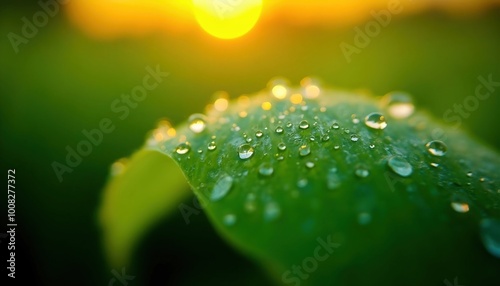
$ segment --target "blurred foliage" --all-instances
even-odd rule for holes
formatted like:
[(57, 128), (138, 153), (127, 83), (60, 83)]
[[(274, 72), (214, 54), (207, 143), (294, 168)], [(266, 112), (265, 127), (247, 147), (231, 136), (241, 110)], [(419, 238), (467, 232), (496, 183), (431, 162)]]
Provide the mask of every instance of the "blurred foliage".
[[(352, 43), (356, 32), (353, 27), (323, 28), (292, 27), (286, 25), (258, 26), (245, 37), (227, 42), (214, 39), (200, 31), (179, 35), (152, 34), (141, 38), (108, 40), (92, 40), (69, 23), (64, 13), (56, 14), (16, 55), (6, 35), (11, 32), (20, 33), (23, 24), (21, 17), (31, 17), (39, 8), (35, 1), (17, 3), (3, 2), (0, 11), (0, 34), (4, 35), (0, 48), (0, 109), (1, 165), (3, 169), (16, 168), (18, 173), (17, 216), (22, 223), (19, 228), (20, 260), (19, 269), (43, 285), (91, 285), (108, 283), (113, 276), (105, 264), (96, 217), (102, 189), (112, 162), (131, 153), (142, 145), (144, 133), (152, 128), (159, 119), (168, 116), (173, 123), (178, 123), (192, 113), (202, 111), (214, 91), (224, 89), (234, 96), (259, 90), (272, 76), (281, 75), (296, 83), (305, 76), (312, 75), (322, 79), (325, 84), (350, 89), (368, 89), (379, 95), (392, 90), (406, 90), (414, 96), (417, 106), (426, 109), (439, 118), (455, 104), (461, 104), (466, 97), (474, 94), (479, 75), (500, 79), (500, 37), (500, 9), (490, 10), (480, 15), (461, 18), (434, 12), (405, 17), (396, 17), (359, 55), (353, 55), (352, 62), (347, 63), (338, 45), (343, 42)], [(169, 260), (170, 252), (178, 249), (189, 250), (191, 246), (176, 238), (161, 246), (142, 244), (140, 256), (142, 261), (163, 261), (177, 270), (181, 281), (195, 261), (208, 262), (198, 265), (201, 273), (212, 273), (225, 267), (245, 271), (248, 261), (220, 242), (211, 227), (195, 229), (194, 225), (185, 226), (180, 215), (161, 222), (154, 234), (169, 238), (169, 225), (180, 226), (178, 233), (185, 231), (217, 249), (226, 260), (197, 252), (188, 252), (181, 262)], [(110, 118), (116, 127), (72, 172), (65, 174), (63, 182), (59, 182), (51, 166), (54, 161), (65, 162), (66, 146), (76, 147), (84, 137), (81, 131), (97, 128), (102, 118)], [(123, 121), (111, 109), (111, 103), (141, 83), (147, 66), (158, 66), (171, 75), (155, 89)], [(499, 150), (500, 136), (491, 127), (500, 102), (497, 91), (463, 122), (462, 126), (488, 144)], [(137, 266), (126, 273), (144, 278), (151, 274), (148, 269)], [(163, 280), (159, 274), (155, 279), (144, 283)], [(186, 238), (186, 243), (194, 243)]]

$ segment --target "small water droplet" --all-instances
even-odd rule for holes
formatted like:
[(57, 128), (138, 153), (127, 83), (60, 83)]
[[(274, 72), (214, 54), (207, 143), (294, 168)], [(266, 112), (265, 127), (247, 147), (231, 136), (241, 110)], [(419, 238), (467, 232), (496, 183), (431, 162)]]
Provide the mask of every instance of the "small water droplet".
[(330, 137), (330, 136), (326, 134), (324, 135), (323, 135), (321, 139), (322, 139), (323, 142), (329, 141)]
[(261, 138), (263, 136), (263, 132), (259, 130), (257, 131), (256, 131), (255, 135), (257, 138)]
[(237, 132), (241, 130), (241, 128), (236, 124), (232, 124), (231, 131)]
[(245, 141), (248, 143), (252, 142), (252, 138), (248, 137), (248, 139), (247, 137)]
[(305, 129), (309, 128), (309, 124), (307, 120), (302, 120), (299, 124), (299, 128), (304, 129)]
[(266, 163), (262, 163), (259, 167), (259, 174), (263, 175), (264, 176), (271, 176), (273, 174), (274, 170), (272, 165), (270, 164), (272, 163), (264, 162)]
[(377, 129), (381, 130), (386, 128), (387, 127), (387, 123), (384, 116), (382, 114), (375, 112), (374, 112), (367, 115), (364, 120), (365, 121), (365, 125), (373, 129)]
[(337, 168), (332, 168), (328, 170), (327, 177), (327, 188), (331, 190), (337, 189), (341, 184), (341, 179), (337, 171)]
[(232, 226), (236, 223), (237, 219), (237, 217), (233, 214), (228, 214), (224, 216), (223, 221), (226, 226)]
[(294, 125), (290, 122), (287, 122), (286, 125), (287, 128), (290, 128)]
[(239, 146), (238, 150), (239, 158), (242, 159), (248, 159), (253, 156), (254, 152), (254, 148), (251, 145), (247, 144), (243, 144)]
[(314, 162), (311, 162), (309, 161), (305, 163), (306, 167), (310, 169), (314, 168), (315, 165)]
[(287, 147), (285, 144), (286, 143), (280, 142), (278, 145), (278, 150), (283, 151), (285, 151)]
[(220, 178), (219, 178), (214, 187), (210, 196), (211, 201), (217, 201), (223, 198), (227, 195), (231, 188), (233, 183), (233, 178), (228, 175), (224, 175)]
[(280, 208), (278, 204), (274, 202), (270, 202), (266, 204), (264, 212), (264, 219), (267, 221), (272, 221), (276, 219), (280, 216), (281, 212)]
[(362, 212), (358, 214), (358, 223), (361, 225), (366, 225), (370, 223), (372, 219), (371, 214), (367, 212)]
[(276, 160), (280, 161), (284, 160), (284, 156), (278, 153), (276, 153), (275, 156)]
[(468, 172), (466, 173), (467, 177), (472, 177), (473, 175), (473, 173), (472, 172)]
[(114, 162), (111, 166), (111, 174), (112, 176), (116, 176), (122, 174), (126, 167), (128, 163), (128, 159), (127, 158), (123, 158)]
[(306, 187), (308, 183), (308, 180), (304, 178), (303, 179), (299, 179), (297, 182), (297, 187), (302, 188)]
[(214, 105), (214, 109), (220, 112), (222, 112), (226, 110), (230, 101), (228, 101), (229, 95), (227, 92), (223, 91), (219, 91), (214, 94), (214, 97), (217, 98), (214, 102), (213, 107)]
[(193, 114), (188, 118), (189, 126), (190, 130), (195, 133), (200, 133), (204, 131), (206, 127), (206, 122), (207, 120), (205, 115), (201, 114)]
[(361, 178), (365, 178), (369, 176), (369, 171), (366, 169), (362, 167), (358, 167), (355, 171), (356, 176), (357, 176)]
[(467, 203), (459, 201), (455, 201), (451, 203), (452, 208), (457, 212), (461, 213), (465, 213), (469, 211), (469, 205)]
[(431, 166), (435, 168), (439, 167), (439, 164), (434, 162), (433, 162), (429, 164), (431, 165)]
[(395, 118), (399, 119), (406, 118), (413, 114), (414, 111), (414, 107), (411, 96), (409, 94), (402, 92), (392, 92), (385, 95), (382, 100), (388, 109), (390, 115)]
[(345, 134), (349, 134), (350, 132), (350, 130), (348, 129), (343, 129), (343, 131)]
[(357, 134), (352, 134), (351, 137), (351, 141), (356, 142), (360, 139), (359, 138)]
[(490, 254), (500, 259), (500, 220), (498, 219), (486, 218), (481, 220), (480, 225), (480, 233), (483, 244)]
[(375, 147), (375, 145), (374, 144), (370, 144), (369, 147), (370, 149), (374, 149)]
[(245, 210), (248, 212), (252, 212), (256, 210), (255, 194), (251, 193), (249, 193), (246, 198), (245, 205)]
[(262, 109), (266, 111), (270, 110), (272, 108), (272, 104), (270, 102), (266, 101), (267, 102), (263, 102), (261, 106)]
[(306, 156), (310, 154), (311, 152), (310, 147), (307, 145), (303, 145), (299, 147), (299, 155), (302, 156)]
[(351, 117), (353, 124), (357, 124), (361, 121), (358, 119), (356, 114), (352, 114)]
[(208, 145), (207, 149), (210, 151), (212, 151), (216, 149), (217, 147), (215, 141), (211, 141)]
[(336, 130), (337, 128), (338, 130), (340, 126), (339, 125), (337, 122), (335, 122), (332, 124), (332, 128)]
[(284, 130), (281, 126), (278, 126), (275, 130), (276, 133), (278, 134), (282, 134)]
[(309, 140), (312, 142), (314, 142), (316, 140), (314, 136), (310, 136)]
[(190, 143), (188, 142), (184, 142), (182, 143), (181, 143), (177, 146), (175, 151), (176, 151), (177, 154), (182, 155), (187, 154), (191, 149)]
[(427, 149), (427, 150), (431, 155), (436, 156), (443, 156), (445, 155), (447, 151), (447, 147), (445, 143), (441, 141), (437, 140), (434, 140), (429, 142), (425, 145)]
[(388, 165), (391, 169), (394, 172), (399, 175), (403, 177), (407, 177), (411, 175), (413, 170), (412, 171), (412, 167), (403, 157), (399, 156), (392, 156), (388, 161)]
[(311, 77), (307, 77), (301, 80), (301, 86), (302, 86), (304, 90), (304, 94), (306, 98), (315, 98), (319, 96), (321, 92), (321, 90), (319, 87), (319, 82), (317, 79), (309, 78)]
[(288, 84), (288, 80), (287, 80), (283, 78), (273, 78), (268, 84), (268, 85), (271, 89), (271, 94), (278, 99), (283, 99), (287, 96), (288, 92), (288, 87), (287, 89)]
[(336, 150), (340, 149), (340, 146), (339, 145), (335, 145), (334, 148)]

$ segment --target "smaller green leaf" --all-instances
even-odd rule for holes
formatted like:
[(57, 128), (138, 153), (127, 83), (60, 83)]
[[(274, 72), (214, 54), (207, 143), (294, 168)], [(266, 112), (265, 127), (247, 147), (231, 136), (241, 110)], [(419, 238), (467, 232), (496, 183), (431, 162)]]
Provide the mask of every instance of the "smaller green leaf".
[(100, 223), (104, 232), (104, 243), (108, 260), (113, 267), (121, 267), (129, 262), (135, 246), (139, 239), (152, 225), (171, 211), (189, 194), (186, 181), (181, 171), (172, 159), (157, 152), (149, 150), (141, 150), (134, 154), (127, 162), (119, 161), (113, 164), (111, 172), (115, 174), (108, 183), (105, 189), (103, 200), (100, 210)]

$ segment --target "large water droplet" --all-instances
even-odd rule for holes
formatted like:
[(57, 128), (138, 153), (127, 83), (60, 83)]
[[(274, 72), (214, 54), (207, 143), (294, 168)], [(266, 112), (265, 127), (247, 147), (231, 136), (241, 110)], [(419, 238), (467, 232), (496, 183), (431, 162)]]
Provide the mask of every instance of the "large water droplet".
[(237, 219), (237, 217), (233, 214), (228, 214), (224, 216), (223, 221), (226, 226), (232, 226), (236, 223)]
[(303, 145), (299, 147), (299, 155), (302, 156), (306, 156), (310, 154), (311, 152), (310, 147), (307, 145)]
[(254, 148), (251, 145), (247, 144), (243, 144), (239, 146), (238, 150), (238, 154), (240, 159), (248, 159), (253, 156), (254, 152)]
[(278, 144), (278, 150), (283, 151), (285, 151), (287, 147), (285, 143), (281, 142)]
[(263, 175), (264, 176), (271, 176), (273, 174), (274, 170), (272, 165), (270, 164), (272, 163), (264, 162), (266, 163), (262, 163), (259, 167), (259, 174)]
[(399, 156), (392, 156), (388, 161), (388, 165), (391, 169), (394, 172), (399, 175), (403, 177), (407, 177), (411, 175), (412, 173), (412, 167), (403, 157)]
[(469, 205), (465, 202), (459, 201), (455, 201), (451, 203), (452, 208), (457, 212), (461, 213), (465, 213), (469, 211)]
[(500, 259), (500, 220), (498, 219), (486, 218), (481, 220), (480, 225), (480, 233), (483, 244), (490, 254)]
[(263, 132), (259, 130), (257, 131), (256, 131), (255, 135), (257, 138), (261, 138), (263, 136)]
[(365, 125), (373, 129), (384, 129), (387, 127), (387, 123), (384, 116), (382, 114), (375, 112), (374, 112), (367, 115), (364, 120), (365, 121)]
[(308, 127), (310, 126), (307, 120), (302, 120), (299, 124), (299, 128), (304, 129), (310, 128)]
[(339, 125), (337, 122), (335, 122), (332, 124), (332, 128), (335, 129), (339, 129), (340, 126)]
[(356, 142), (359, 140), (359, 136), (356, 134), (352, 134), (351, 137), (351, 141)]
[(406, 118), (413, 114), (414, 110), (414, 107), (411, 96), (409, 94), (402, 92), (392, 92), (387, 94), (383, 97), (383, 101), (388, 109), (390, 115), (395, 118), (399, 119)]
[(223, 198), (227, 195), (231, 188), (233, 183), (233, 179), (231, 176), (227, 175), (223, 175), (216, 183), (214, 187), (210, 196), (211, 201), (217, 201)]
[(190, 130), (194, 132), (195, 133), (200, 133), (205, 129), (206, 125), (206, 116), (202, 114), (193, 114), (188, 118), (189, 126)]
[(211, 141), (208, 145), (207, 149), (210, 151), (212, 151), (216, 149), (217, 147), (215, 141)]
[(429, 142), (425, 145), (427, 149), (427, 150), (431, 155), (436, 156), (443, 156), (445, 155), (447, 151), (447, 147), (445, 143), (441, 141), (437, 140), (434, 140)]
[(271, 221), (277, 219), (280, 215), (281, 211), (279, 206), (278, 204), (274, 202), (271, 202), (266, 204), (264, 212), (264, 219), (267, 221)]
[(278, 134), (282, 134), (284, 130), (283, 127), (279, 126), (275, 129), (275, 132)]
[(190, 143), (188, 142), (183, 142), (178, 145), (175, 150), (177, 154), (183, 155), (188, 153), (191, 149)]

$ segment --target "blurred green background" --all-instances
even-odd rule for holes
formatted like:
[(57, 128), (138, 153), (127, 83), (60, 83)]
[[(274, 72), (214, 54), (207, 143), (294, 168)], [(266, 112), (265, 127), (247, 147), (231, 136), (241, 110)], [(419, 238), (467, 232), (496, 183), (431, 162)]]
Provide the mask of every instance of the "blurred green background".
[[(64, 13), (59, 13), (26, 44), (21, 44), (16, 55), (6, 35), (10, 32), (19, 33), (23, 17), (32, 15), (40, 9), (35, 1), (6, 1), (0, 9), (0, 97), (1, 164), (3, 172), (11, 168), (16, 168), (16, 195), (18, 260), (17, 275), (22, 279), (38, 281), (37, 285), (107, 285), (114, 276), (104, 260), (97, 220), (97, 212), (111, 163), (120, 158), (128, 156), (142, 145), (146, 134), (160, 118), (168, 118), (175, 124), (182, 122), (192, 113), (201, 112), (217, 90), (227, 90), (232, 97), (261, 90), (273, 76), (285, 76), (295, 85), (305, 76), (316, 76), (327, 86), (345, 89), (367, 89), (378, 95), (394, 90), (405, 90), (412, 94), (418, 107), (428, 110), (439, 118), (455, 104), (462, 104), (466, 97), (473, 96), (480, 76), (492, 75), (493, 80), (500, 81), (500, 9), (490, 9), (478, 15), (459, 17), (436, 11), (410, 15), (398, 15), (358, 54), (354, 54), (349, 64), (338, 45), (343, 42), (353, 44), (354, 27), (292, 27), (285, 24), (258, 25), (247, 36), (231, 41), (216, 40), (201, 29), (175, 35), (158, 32), (141, 37), (110, 40), (94, 40), (72, 25)], [(125, 272), (136, 277), (128, 285), (235, 285), (230, 281), (237, 279), (239, 285), (252, 285), (267, 278), (252, 262), (229, 247), (216, 234), (203, 214), (194, 217), (188, 226), (176, 210), (171, 218), (166, 218), (149, 233), (138, 249), (132, 267)], [(72, 172), (64, 174), (63, 181), (59, 182), (51, 166), (54, 161), (64, 163), (68, 145), (74, 148), (84, 137), (81, 130), (97, 129), (102, 118), (110, 118), (116, 127)], [(496, 91), (486, 101), (480, 101), (479, 108), (463, 121), (462, 127), (496, 149), (500, 150), (500, 136), (496, 125), (500, 91)], [(122, 120), (111, 109), (111, 102), (141, 83), (147, 66), (157, 67), (171, 74)], [(6, 240), (0, 243), (3, 260), (6, 255)], [(6, 217), (6, 203), (2, 203), (2, 216)]]

